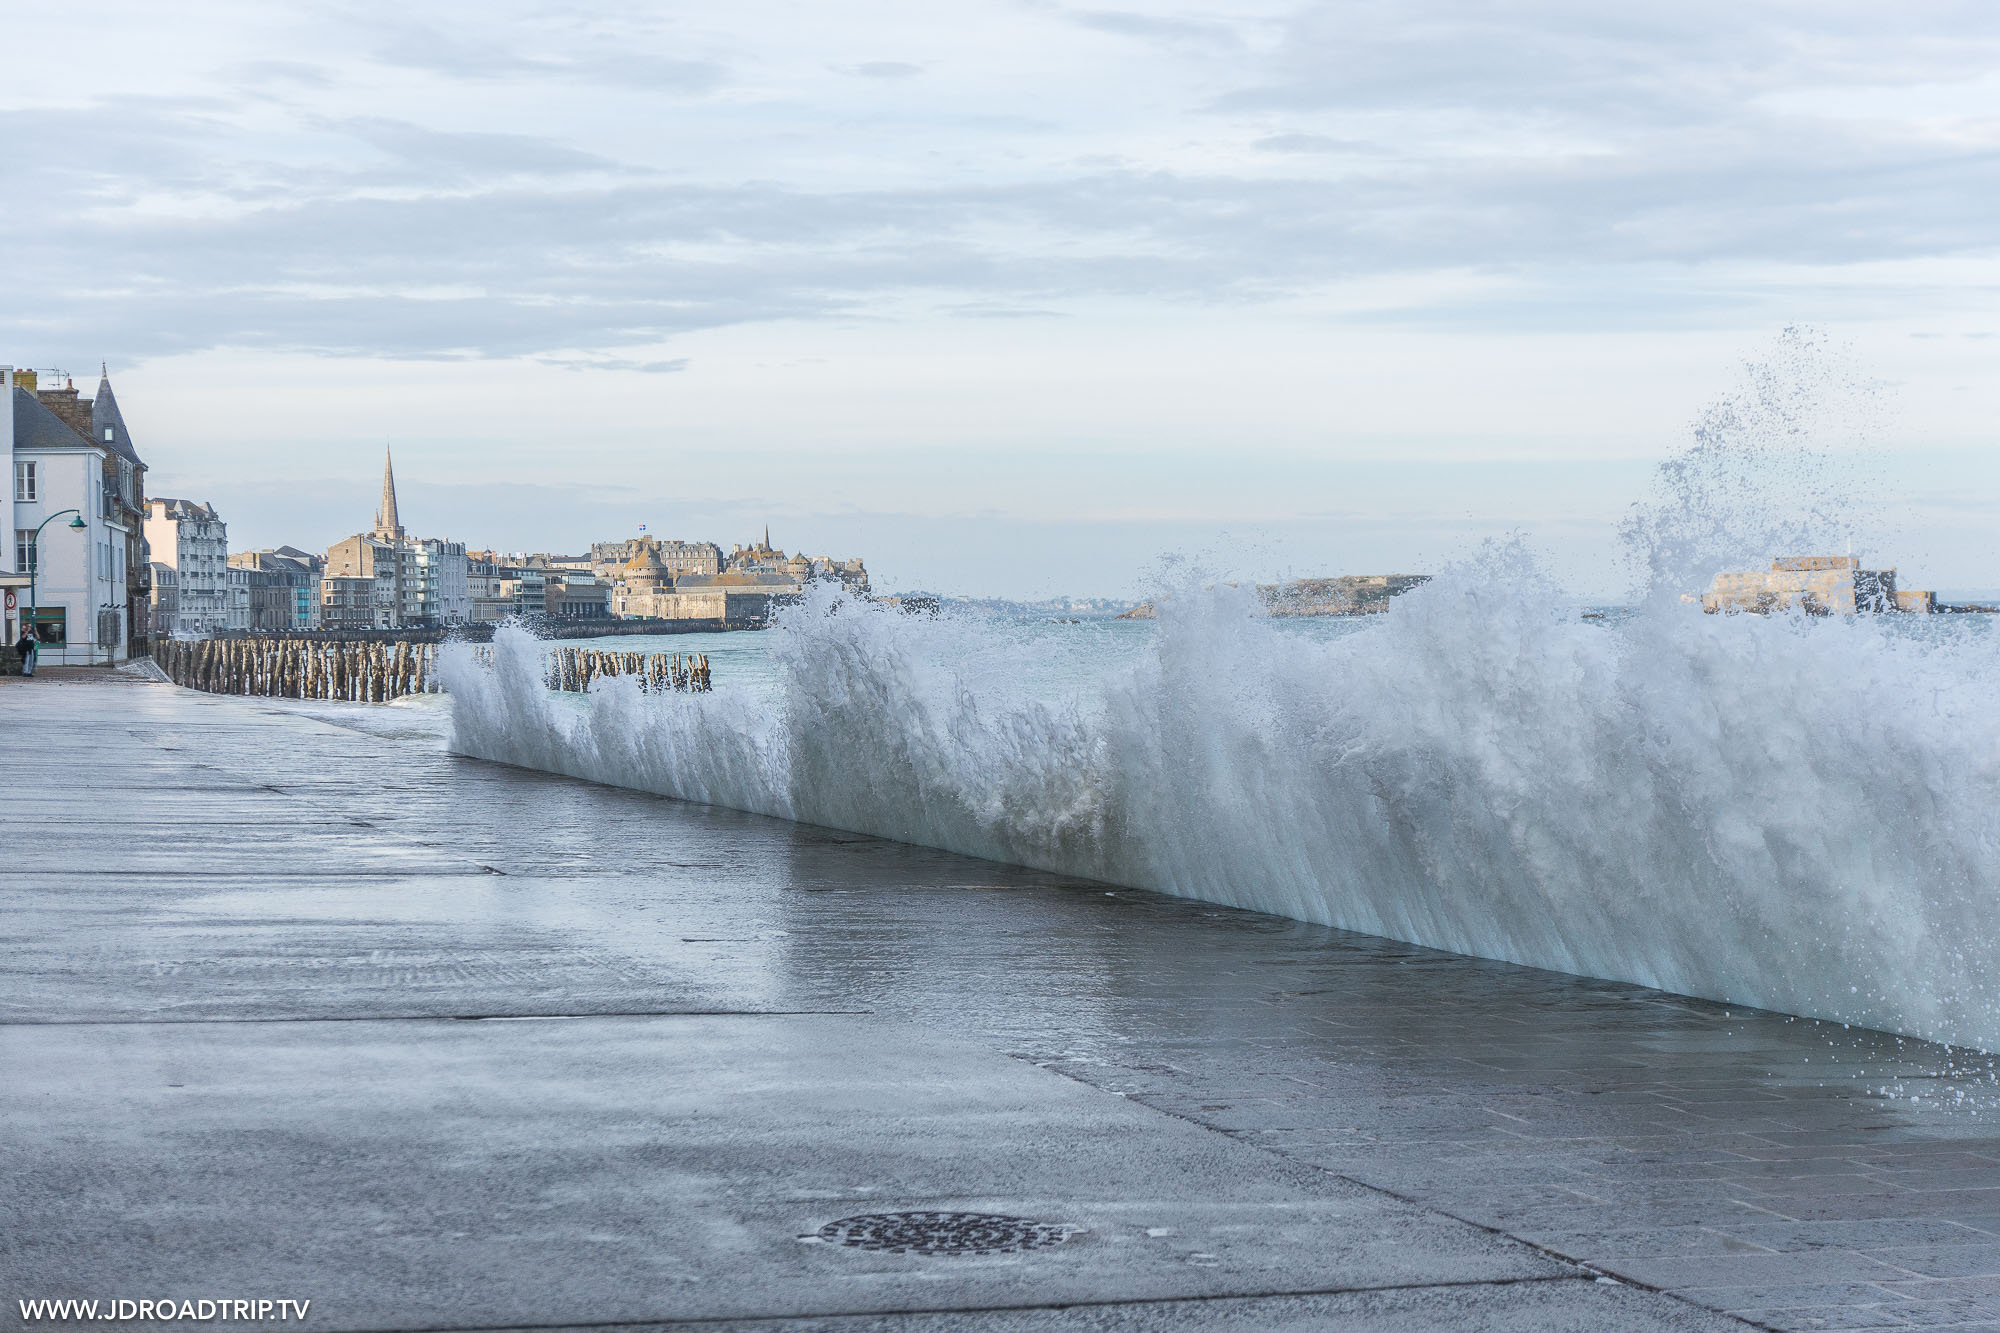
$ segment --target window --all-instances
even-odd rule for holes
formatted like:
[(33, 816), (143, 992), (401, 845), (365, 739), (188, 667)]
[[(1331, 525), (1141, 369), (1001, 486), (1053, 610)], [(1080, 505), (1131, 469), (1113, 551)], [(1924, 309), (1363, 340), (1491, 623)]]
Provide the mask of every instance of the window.
[(115, 431), (116, 429), (114, 425), (107, 424), (104, 428), (104, 440), (108, 442), (115, 441), (116, 436)]
[(15, 476), (15, 501), (28, 502), (39, 500), (38, 490), (37, 463), (17, 461), (14, 466)]
[(37, 573), (37, 546), (34, 529), (20, 529), (16, 535), (16, 557), (15, 568), (18, 573)]

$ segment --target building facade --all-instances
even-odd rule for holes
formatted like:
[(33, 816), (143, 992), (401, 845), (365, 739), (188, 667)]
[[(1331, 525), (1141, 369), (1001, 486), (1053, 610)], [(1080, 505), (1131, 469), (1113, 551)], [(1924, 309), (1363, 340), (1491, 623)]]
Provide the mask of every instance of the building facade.
[[(15, 539), (0, 545), (0, 656), (19, 640), (27, 609), (30, 589), (30, 575), (16, 562), (25, 554), (26, 544), (18, 539), (18, 531)], [(0, 392), (4, 392), (8, 410), (0, 411), (0, 443), (5, 445), (9, 475), (14, 477), (14, 414), (12, 404), (15, 388), (15, 369), (10, 366), (0, 366)]]
[(53, 664), (104, 664), (127, 660), (145, 627), (140, 608), (150, 585), (143, 518), (144, 466), (134, 451), (105, 374), (93, 399), (82, 398), (67, 375), (14, 369), (6, 373), (14, 529), (9, 574), (28, 576), (26, 586), (3, 590), (15, 600), (12, 622), (16, 630), (32, 620), (44, 660)]
[(401, 525), (391, 458), (386, 454), (381, 502), (371, 532), (351, 536), (329, 548), (324, 559), (321, 616), (326, 628), (425, 628), (467, 623), (473, 611), (468, 555), (462, 543), (439, 539), (412, 539)]
[(612, 586), (586, 571), (567, 571), (552, 572), (545, 581), (543, 605), (546, 615), (573, 620), (605, 619), (611, 617)]
[(649, 550), (669, 576), (718, 574), (723, 570), (725, 559), (719, 546), (711, 542), (663, 541), (644, 536), (622, 541), (594, 543), (591, 548), (591, 570), (601, 579), (614, 583), (626, 566), (644, 550)]
[(323, 558), (288, 546), (269, 550), (234, 553), (227, 558), (231, 567), (248, 575), (248, 630), (277, 633), (321, 628)]
[(434, 538), (410, 542), (410, 571), (414, 582), (412, 603), (407, 609), (413, 623), (442, 625), (464, 624), (471, 618), (468, 559), (465, 544)]
[[(163, 632), (182, 637), (202, 637), (234, 628), (234, 596), (228, 580), (227, 526), (210, 504), (160, 496), (148, 502), (145, 533), (152, 560), (175, 571), (174, 611)], [(164, 618), (156, 595), (151, 620), (157, 627)]]
[(586, 620), (612, 616), (612, 583), (594, 572), (594, 558), (541, 553), (501, 553), (489, 550), (471, 552), (468, 557), (469, 619), (481, 623), (498, 623), (522, 617)]
[(147, 619), (148, 634), (154, 638), (171, 638), (176, 631), (178, 614), (178, 576), (174, 566), (156, 561), (150, 564), (150, 595)]
[(1872, 612), (1930, 613), (1936, 609), (1935, 594), (1927, 590), (1898, 590), (1896, 569), (1864, 570), (1855, 556), (1795, 556), (1774, 558), (1769, 570), (1718, 573), (1701, 600), (1703, 611), (1767, 613), (1797, 609), (1812, 615), (1847, 615)]
[(791, 555), (771, 545), (768, 528), (759, 543), (735, 547), (726, 560), (712, 543), (660, 542), (649, 538), (593, 546), (594, 553), (623, 548), (628, 558), (615, 572), (611, 595), (612, 613), (618, 617), (713, 620), (735, 624), (765, 621), (776, 605), (799, 596), (809, 582), (832, 579), (859, 595), (868, 594), (868, 577), (862, 560)]
[(396, 627), (402, 591), (410, 578), (405, 567), (404, 552), (395, 544), (368, 534), (357, 534), (331, 546), (325, 554), (322, 581), (322, 624), (329, 629), (367, 629)]

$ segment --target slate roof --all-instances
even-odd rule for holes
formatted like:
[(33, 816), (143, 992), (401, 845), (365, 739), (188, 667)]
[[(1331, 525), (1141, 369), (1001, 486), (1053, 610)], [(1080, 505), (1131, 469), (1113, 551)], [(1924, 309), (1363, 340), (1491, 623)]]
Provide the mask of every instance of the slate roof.
[(16, 450), (89, 447), (93, 442), (85, 439), (38, 399), (32, 391), (16, 384), (13, 403), (14, 443)]
[(149, 504), (157, 504), (165, 506), (162, 516), (169, 518), (204, 518), (219, 522), (219, 516), (210, 505), (171, 497), (153, 496), (148, 498)]
[(685, 575), (675, 579), (675, 587), (686, 589), (720, 589), (757, 591), (771, 589), (794, 590), (798, 581), (786, 574), (768, 571), (752, 571), (730, 570), (714, 575)]
[[(98, 441), (107, 445), (115, 454), (140, 467), (145, 466), (134, 450), (129, 434), (106, 374), (100, 381), (92, 406), (93, 424)], [(104, 441), (104, 430), (107, 425), (115, 426), (114, 437), (111, 441)]]

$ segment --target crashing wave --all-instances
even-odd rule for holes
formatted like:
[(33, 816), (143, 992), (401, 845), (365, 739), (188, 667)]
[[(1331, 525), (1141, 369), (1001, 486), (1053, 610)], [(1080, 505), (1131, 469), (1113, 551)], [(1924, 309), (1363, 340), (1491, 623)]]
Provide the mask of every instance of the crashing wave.
[(518, 630), (501, 634), (490, 670), (459, 653), (447, 660), (455, 750), (501, 762), (1273, 913), (1448, 950), (1991, 1048), (2000, 1044), (1993, 961), (2000, 952), (2000, 664), (1972, 626), (1920, 635), (1887, 621), (1709, 616), (1670, 604), (1609, 626), (1581, 623), (1519, 557), (1456, 569), (1399, 599), (1391, 614), (1330, 643), (1286, 633), (1230, 592), (1174, 598), (1140, 655), (1064, 703), (994, 686), (1027, 674), (1020, 638), (976, 621), (925, 621), (823, 595), (792, 611), (777, 632), (778, 697), (721, 686), (711, 695), (641, 695), (634, 681), (604, 681), (582, 702), (543, 688), (538, 643)]
[(1676, 594), (1727, 555), (1815, 541), (1852, 519), (1829, 504), (1810, 524), (1760, 531), (1736, 481), (1800, 427), (1798, 376), (1765, 369), (1704, 419), (1694, 450), (1662, 470), (1667, 494), (1629, 526), (1652, 589), (1631, 617), (1588, 624), (1520, 549), (1502, 545), (1398, 598), (1389, 613), (1328, 642), (1285, 630), (1247, 592), (1182, 590), (1133, 657), (1049, 689), (1043, 647), (989, 620), (910, 617), (822, 592), (785, 614), (774, 633), (775, 693), (720, 684), (712, 695), (642, 695), (631, 680), (604, 681), (580, 702), (543, 689), (540, 645), (518, 630), (500, 634), (490, 670), (462, 651), (444, 659), (455, 749), (491, 760), (1272, 913), (1458, 952), (1994, 1049), (2000, 1042), (2000, 665), (1980, 619), (1706, 616)]

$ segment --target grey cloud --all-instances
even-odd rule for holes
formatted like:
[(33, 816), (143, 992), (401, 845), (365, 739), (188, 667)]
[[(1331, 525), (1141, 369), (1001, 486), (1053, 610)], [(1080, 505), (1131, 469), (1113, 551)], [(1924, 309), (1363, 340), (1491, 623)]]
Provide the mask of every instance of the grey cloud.
[[(1956, 76), (1992, 53), (1971, 19), (1963, 51), (1941, 52), (1883, 19), (1851, 14), (1813, 50), (1801, 35), (1715, 6), (1649, 17), (1540, 0), (1503, 33), (1483, 6), (1448, 2), (1414, 10), (1353, 11), (1345, 30), (1309, 10), (1249, 93), (1264, 159), (1256, 173), (1133, 171), (1098, 162), (1023, 169), (1021, 178), (876, 190), (668, 180), (562, 145), (523, 136), (445, 133), (381, 118), (315, 122), (311, 129), (363, 139), (383, 156), (337, 166), (275, 161), (213, 101), (114, 99), (85, 107), (0, 113), (8, 141), (64, 144), (67, 152), (0, 158), (0, 242), (10, 257), (14, 303), (0, 326), (82, 364), (96, 348), (124, 358), (232, 344), (421, 357), (602, 355), (695, 329), (762, 320), (852, 316), (912, 295), (973, 317), (1018, 318), (1103, 294), (1202, 303), (1290, 297), (1342, 279), (1455, 269), (1502, 277), (1505, 294), (1416, 300), (1369, 318), (1577, 327), (1719, 318), (1762, 296), (1703, 278), (1704, 265), (1814, 266), (1991, 252), (1999, 242), (2000, 155), (1935, 139), (1924, 125), (1775, 113), (1751, 94), (1813, 75), (1865, 84)], [(548, 73), (549, 62), (447, 43), (410, 51), (475, 78)], [(1538, 117), (1553, 131), (1522, 146), (1473, 134), (1506, 118)], [(1397, 117), (1443, 115), (1454, 132), (1396, 137)], [(1364, 119), (1379, 154), (1332, 132)], [(185, 197), (204, 206), (158, 211), (147, 201)], [(1339, 179), (1317, 178), (1338, 154)]]
[(501, 43), (442, 32), (426, 25), (405, 25), (388, 34), (377, 46), (373, 55), (380, 63), (468, 79), (498, 79), (553, 72), (550, 62), (523, 56)]
[(710, 92), (722, 83), (725, 70), (712, 61), (674, 58), (605, 39), (594, 39), (579, 50), (547, 50), (528, 56), (502, 43), (444, 32), (428, 26), (412, 25), (400, 28), (378, 44), (374, 54), (382, 63), (468, 80), (557, 78), (694, 94)]
[[(1388, 173), (1334, 183), (1119, 172), (980, 188), (815, 193), (772, 186), (692, 187), (640, 179), (573, 188), (500, 188), (408, 198), (318, 198), (232, 217), (138, 221), (90, 208), (87, 190), (0, 218), (0, 240), (16, 260), (18, 321), (57, 336), (114, 337), (117, 357), (224, 344), (284, 346), (422, 357), (515, 355), (622, 346), (742, 321), (852, 314), (887, 296), (920, 291), (962, 294), (987, 311), (1044, 308), (1063, 299), (1108, 294), (1207, 302), (1285, 296), (1342, 277), (1470, 265), (1503, 271), (1539, 265), (1681, 264), (1746, 259), (1835, 263), (1990, 246), (1995, 226), (1980, 202), (2000, 191), (1993, 162), (1887, 163), (1869, 173), (1798, 144), (1783, 146), (1755, 177), (1690, 161), (1661, 176), (1601, 175), (1574, 165), (1409, 177)], [(1618, 289), (1626, 311), (1675, 311), (1688, 299), (1667, 283), (1643, 292), (1629, 282), (1597, 302), (1558, 286), (1523, 293), (1555, 320), (1605, 319)], [(1068, 238), (1072, 245), (1015, 249), (989, 238), (1009, 230)], [(1424, 317), (1481, 317), (1477, 302)]]
[(1489, 110), (1512, 119), (1556, 115), (1603, 127), (1712, 121), (1741, 115), (1757, 95), (1795, 86), (1853, 87), (1981, 76), (1992, 67), (2000, 36), (1985, 10), (1952, 0), (1888, 8), (1821, 6), (1806, 14), (1720, 0), (1693, 0), (1670, 7), (1601, 5), (1585, 0), (1527, 0), (1499, 8), (1480, 0), (1428, 0), (1402, 5), (1311, 4), (1293, 15), (1266, 78), (1218, 103), (1228, 107), (1447, 109)]
[(469, 132), (441, 132), (400, 121), (376, 118), (357, 118), (328, 123), (328, 127), (366, 143), (397, 161), (457, 180), (488, 178), (495, 175), (529, 175), (558, 177), (582, 173), (624, 169), (610, 159), (545, 140), (522, 135)]
[(687, 358), (659, 360), (639, 360), (609, 357), (572, 358), (537, 357), (539, 364), (572, 371), (617, 372), (632, 372), (653, 374), (681, 372), (690, 364)]
[(1373, 146), (1362, 141), (1318, 134), (1293, 132), (1266, 136), (1253, 141), (1252, 147), (1261, 151), (1277, 153), (1340, 154), (1381, 151)]
[(711, 92), (723, 84), (727, 72), (720, 64), (701, 60), (682, 60), (653, 56), (645, 53), (599, 50), (567, 62), (563, 71), (571, 77), (593, 82), (622, 84), (630, 87), (696, 94)]
[(925, 70), (922, 66), (902, 61), (870, 61), (847, 67), (846, 72), (871, 79), (892, 80), (911, 78), (921, 75)]
[(321, 66), (292, 61), (263, 60), (234, 65), (223, 71), (225, 77), (241, 84), (250, 85), (290, 84), (319, 89), (332, 87), (333, 79), (329, 72)]
[(1081, 26), (1106, 33), (1172, 45), (1188, 45), (1234, 50), (1243, 44), (1235, 29), (1213, 21), (1165, 18), (1122, 11), (1083, 10), (1070, 12), (1069, 18)]
[(969, 318), (1005, 320), (1063, 318), (1064, 312), (1052, 309), (985, 303), (967, 303), (944, 307), (947, 313)]

